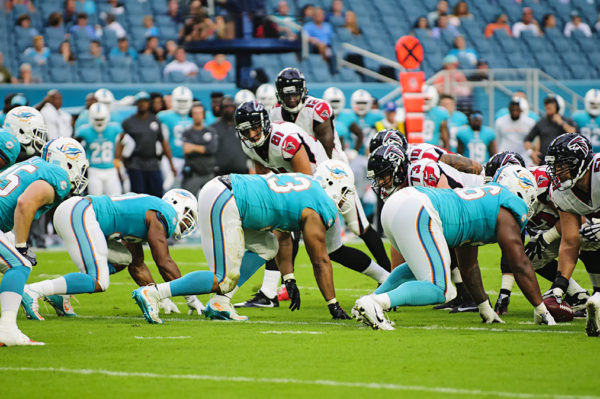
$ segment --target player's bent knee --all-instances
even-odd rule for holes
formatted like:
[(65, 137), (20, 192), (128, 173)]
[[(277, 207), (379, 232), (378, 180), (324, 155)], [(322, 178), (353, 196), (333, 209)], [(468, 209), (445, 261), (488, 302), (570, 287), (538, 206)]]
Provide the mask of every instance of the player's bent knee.
[(109, 280), (108, 275), (106, 278), (102, 278), (98, 280), (97, 281), (97, 285), (100, 286), (101, 291), (104, 292), (108, 289), (110, 282), (110, 278)]

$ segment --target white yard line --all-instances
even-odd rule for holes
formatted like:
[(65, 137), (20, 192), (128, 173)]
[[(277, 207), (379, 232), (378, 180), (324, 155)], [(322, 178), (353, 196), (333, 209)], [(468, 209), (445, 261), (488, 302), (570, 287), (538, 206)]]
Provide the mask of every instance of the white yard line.
[(408, 385), (388, 383), (368, 382), (351, 382), (331, 380), (309, 380), (289, 378), (262, 378), (238, 376), (230, 376), (195, 374), (163, 374), (143, 372), (133, 372), (99, 369), (75, 369), (44, 367), (0, 367), (0, 371), (31, 372), (38, 373), (42, 372), (87, 375), (97, 375), (113, 377), (160, 379), (175, 380), (195, 380), (263, 384), (273, 384), (323, 386), (346, 388), (355, 388), (373, 390), (408, 391), (458, 395), (483, 396), (492, 396), (525, 399), (533, 398), (556, 399), (600, 399), (599, 396), (528, 393), (497, 391), (488, 391), (484, 390), (435, 386)]
[(170, 337), (166, 336), (156, 336), (148, 337), (138, 336), (134, 336), (135, 339), (156, 339), (160, 340), (165, 339), (187, 339), (192, 337), (190, 336), (174, 336)]
[(261, 332), (263, 334), (274, 334), (278, 335), (287, 334), (306, 334), (313, 335), (324, 334), (324, 332), (320, 331), (307, 331), (295, 330), (297, 331), (291, 330), (287, 330), (289, 331), (283, 330), (270, 330)]

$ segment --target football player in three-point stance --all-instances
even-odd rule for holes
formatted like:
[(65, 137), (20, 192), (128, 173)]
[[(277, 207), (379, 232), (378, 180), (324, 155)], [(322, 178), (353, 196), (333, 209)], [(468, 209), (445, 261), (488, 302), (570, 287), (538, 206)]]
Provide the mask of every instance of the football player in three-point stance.
[[(14, 165), (0, 173), (0, 214), (0, 270), (4, 275), (0, 287), (0, 345), (36, 345), (41, 344), (30, 339), (19, 330), (16, 323), (16, 318), (24, 287), (32, 267), (37, 263), (36, 256), (26, 245), (32, 222), (64, 200), (70, 192), (78, 194), (84, 190), (87, 184), (87, 180), (84, 175), (87, 168), (87, 162), (83, 148), (74, 139), (60, 138), (47, 143), (42, 152), (42, 158), (36, 157)], [(14, 230), (14, 238), (6, 233)]]
[[(48, 142), (47, 129), (42, 115), (37, 109), (27, 106), (19, 106), (8, 112), (4, 121), (3, 128), (16, 137), (20, 145), (20, 149), (24, 152), (25, 156), (30, 157), (34, 155), (40, 155), (44, 146)], [(13, 147), (10, 152), (16, 151)]]

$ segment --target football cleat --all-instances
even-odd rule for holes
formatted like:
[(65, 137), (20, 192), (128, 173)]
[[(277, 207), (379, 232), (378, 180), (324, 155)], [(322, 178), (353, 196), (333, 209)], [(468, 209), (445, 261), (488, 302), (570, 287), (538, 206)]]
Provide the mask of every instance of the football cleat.
[(0, 346), (40, 346), (45, 345), (45, 343), (32, 340), (20, 331), (16, 325), (8, 327), (9, 326), (0, 326)]
[(435, 310), (451, 310), (455, 308), (461, 303), (462, 299), (457, 295), (455, 298), (447, 302), (437, 305), (436, 305), (432, 308)]
[(357, 300), (351, 312), (352, 315), (360, 322), (377, 330), (394, 330), (394, 328), (385, 314), (381, 306), (377, 303), (373, 297), (369, 295), (370, 296), (363, 296)]
[(254, 296), (254, 297), (244, 302), (235, 304), (234, 307), (238, 308), (243, 307), (249, 307), (268, 308), (279, 307), (279, 302), (277, 297), (272, 299), (267, 297), (263, 292), (259, 290)]
[(565, 295), (564, 301), (570, 305), (574, 312), (586, 309), (587, 302), (590, 297), (589, 293), (585, 291), (577, 293), (573, 295)]
[(135, 301), (142, 311), (147, 322), (151, 324), (161, 324), (164, 322), (159, 317), (159, 299), (160, 301), (158, 290), (153, 286), (144, 286), (133, 291), (132, 297)]
[(39, 305), (38, 301), (40, 297), (38, 293), (28, 288), (28, 286), (25, 286), (22, 295), (21, 305), (25, 311), (27, 319), (42, 321), (44, 320), (44, 317), (39, 314)]
[(597, 292), (587, 300), (586, 309), (587, 314), (586, 319), (586, 331), (587, 335), (591, 337), (595, 337), (600, 336), (600, 293)]
[(494, 311), (499, 315), (504, 315), (508, 313), (508, 306), (510, 302), (510, 295), (503, 294), (499, 294), (499, 296), (494, 307)]
[(285, 285), (281, 285), (277, 293), (277, 300), (280, 301), (289, 301), (290, 299), (286, 288)]
[(473, 302), (462, 302), (457, 306), (450, 311), (449, 313), (455, 313), (474, 312), (478, 312), (479, 310), (477, 306), (478, 305)]
[(245, 321), (249, 318), (246, 316), (239, 315), (231, 304), (230, 300), (228, 297), (221, 295), (215, 295), (207, 304), (206, 308), (204, 309), (203, 313), (205, 317), (214, 320), (224, 320)]
[(77, 315), (74, 311), (71, 305), (70, 300), (70, 295), (51, 295), (44, 298), (44, 301), (50, 304), (55, 310), (58, 316), (77, 317)]

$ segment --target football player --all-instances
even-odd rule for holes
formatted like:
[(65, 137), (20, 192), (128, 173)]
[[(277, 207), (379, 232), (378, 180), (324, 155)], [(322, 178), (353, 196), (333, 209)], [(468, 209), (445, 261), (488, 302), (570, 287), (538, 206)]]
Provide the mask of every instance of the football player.
[[(270, 122), (268, 113), (260, 103), (254, 101), (244, 103), (237, 108), (235, 115), (236, 129), (240, 138), (244, 152), (254, 162), (256, 173), (265, 174), (271, 171), (275, 173), (296, 172), (312, 175), (319, 164), (326, 162), (328, 158), (322, 145), (319, 141), (307, 133), (299, 126), (289, 122)], [(383, 282), (389, 273), (373, 261), (364, 253), (356, 249), (342, 245), (341, 238), (342, 227), (339, 221), (335, 225), (336, 232), (330, 237), (335, 238), (334, 242), (327, 242), (327, 249), (331, 259), (351, 269), (367, 275), (374, 279), (379, 283)], [(274, 287), (270, 282), (268, 273), (261, 289), (252, 299), (234, 306), (247, 307), (265, 307), (278, 306), (276, 294)], [(346, 206), (353, 206), (352, 200), (347, 202)], [(280, 275), (276, 274), (275, 285), (278, 281)], [(279, 240), (291, 238), (287, 235)], [(227, 296), (232, 297), (234, 291)]]
[(339, 117), (344, 110), (346, 102), (344, 93), (338, 87), (328, 87), (323, 94), (323, 100), (327, 102), (331, 107), (334, 117), (333, 122), (335, 131), (340, 139), (341, 146), (344, 150), (348, 151), (352, 142), (351, 132), (344, 122)]
[[(0, 345), (44, 345), (30, 339), (19, 330), (16, 323), (16, 318), (24, 287), (32, 267), (38, 263), (36, 257), (26, 244), (32, 222), (64, 200), (70, 192), (80, 194), (88, 184), (85, 175), (87, 164), (84, 150), (78, 142), (69, 138), (60, 138), (47, 143), (42, 152), (42, 157), (35, 157), (29, 160), (15, 164), (0, 174), (0, 211), (2, 216), (0, 220), (0, 271), (4, 274), (0, 288)], [(12, 229), (14, 234), (8, 234)]]
[(48, 140), (47, 129), (42, 115), (37, 109), (27, 106), (19, 106), (8, 112), (4, 121), (3, 128), (16, 137), (25, 156), (30, 157), (34, 155), (40, 155), (44, 146)]
[[(212, 271), (196, 271), (170, 282), (136, 289), (133, 295), (149, 323), (163, 323), (158, 316), (157, 304), (160, 299), (181, 295), (189, 295), (214, 292), (225, 294), (242, 284), (264, 263), (291, 248), (279, 248), (278, 240), (271, 231), (302, 231), (307, 251), (314, 268), (315, 277), (323, 296), (334, 319), (349, 319), (337, 301), (333, 282), (332, 269), (326, 246), (327, 235), (331, 233), (339, 212), (353, 190), (349, 168), (341, 162), (329, 160), (321, 164), (316, 172), (317, 178), (299, 173), (260, 175), (241, 175), (235, 174), (220, 176), (212, 180), (202, 188), (198, 198), (201, 238), (203, 249)], [(223, 301), (224, 295), (215, 295), (208, 303), (204, 313), (208, 317), (229, 320), (247, 320), (247, 316), (239, 316), (229, 301)], [(290, 310), (299, 309), (301, 302), (291, 262), (279, 258), (277, 264), (283, 276), (285, 285), (291, 300)]]
[[(508, 166), (499, 171), (493, 183), (484, 186), (452, 190), (443, 190), (427, 188), (406, 188), (400, 190), (401, 184), (393, 164), (403, 161), (397, 157), (388, 156), (386, 164), (370, 162), (369, 171), (374, 187), (386, 201), (382, 214), (383, 226), (394, 247), (404, 255), (406, 263), (394, 269), (386, 281), (373, 294), (359, 298), (351, 312), (356, 319), (376, 329), (393, 330), (392, 324), (382, 312), (396, 306), (436, 304), (453, 299), (457, 292), (450, 280), (450, 248), (456, 248), (460, 271), (466, 286), (478, 305), (484, 323), (503, 322), (492, 309), (482, 283), (477, 261), (477, 245), (498, 242), (513, 268), (518, 283), (527, 298), (534, 307), (534, 321), (539, 324), (555, 324), (554, 320), (544, 305), (534, 273), (524, 251), (520, 236), (533, 206), (536, 192), (533, 176), (524, 167)], [(391, 146), (384, 149), (391, 152), (396, 148)]]
[(449, 112), (444, 108), (438, 106), (439, 98), (439, 94), (437, 90), (434, 86), (427, 85), (423, 85), (422, 90), (425, 96), (425, 102), (424, 106), (425, 118), (423, 128), (423, 139), (425, 143), (441, 146), (446, 149), (450, 150), (450, 140), (448, 126)]
[(270, 84), (266, 83), (259, 86), (256, 91), (256, 100), (262, 104), (268, 112), (274, 107), (277, 102), (276, 94), (276, 90), (274, 86)]
[(447, 126), (449, 135), (450, 151), (457, 152), (457, 133), (458, 129), (468, 124), (468, 119), (466, 115), (462, 112), (456, 109), (456, 102), (453, 96), (447, 94), (443, 94), (440, 96), (439, 105), (448, 111), (449, 117), (447, 121)]
[[(193, 232), (197, 223), (197, 202), (195, 197), (186, 190), (174, 189), (167, 192), (162, 199), (152, 196), (140, 194), (128, 194), (114, 197), (100, 196), (72, 197), (59, 205), (54, 215), (54, 227), (63, 240), (72, 259), (79, 271), (64, 276), (27, 285), (23, 294), (22, 303), (28, 318), (36, 320), (45, 320), (39, 313), (38, 299), (45, 298), (61, 316), (76, 316), (67, 300), (71, 294), (103, 292), (109, 288), (109, 276), (127, 267), (133, 279), (141, 286), (155, 283), (144, 261), (143, 243), (147, 242), (162, 278), (167, 282), (181, 277), (181, 273), (169, 253), (167, 241), (171, 236), (177, 240)], [(195, 310), (201, 313), (203, 306), (194, 295), (185, 298), (191, 313)], [(166, 309), (179, 312), (173, 303), (162, 304)]]
[(573, 119), (577, 124), (580, 133), (588, 138), (592, 145), (593, 152), (595, 153), (600, 151), (600, 118), (597, 117), (600, 115), (600, 90), (596, 89), (590, 89), (586, 94), (584, 98), (585, 111), (578, 111), (573, 114)]
[(156, 115), (163, 125), (163, 135), (168, 139), (172, 154), (173, 162), (175, 168), (178, 172), (178, 176), (173, 176), (168, 160), (164, 157), (161, 163), (161, 170), (165, 178), (163, 187), (167, 190), (181, 182), (176, 182), (182, 172), (184, 165), (183, 143), (182, 139), (184, 131), (191, 127), (193, 123), (190, 113), (193, 101), (193, 96), (191, 90), (184, 86), (178, 86), (172, 92), (172, 109), (160, 112)]
[(89, 195), (120, 195), (122, 191), (117, 162), (115, 162), (115, 144), (117, 139), (122, 131), (121, 125), (110, 121), (110, 110), (103, 104), (98, 102), (90, 106), (89, 111), (89, 119), (90, 123), (83, 125), (75, 131), (75, 138), (81, 140), (89, 159), (90, 165), (88, 172), (89, 183), (88, 188)]
[(20, 152), (21, 147), (19, 142), (15, 136), (10, 132), (4, 128), (0, 128), (0, 172), (7, 168), (16, 162)]
[(479, 111), (473, 111), (469, 116), (469, 124), (458, 129), (457, 134), (457, 152), (482, 164), (488, 161), (489, 157), (497, 152), (497, 149), (494, 130), (489, 127), (483, 125), (483, 114)]

